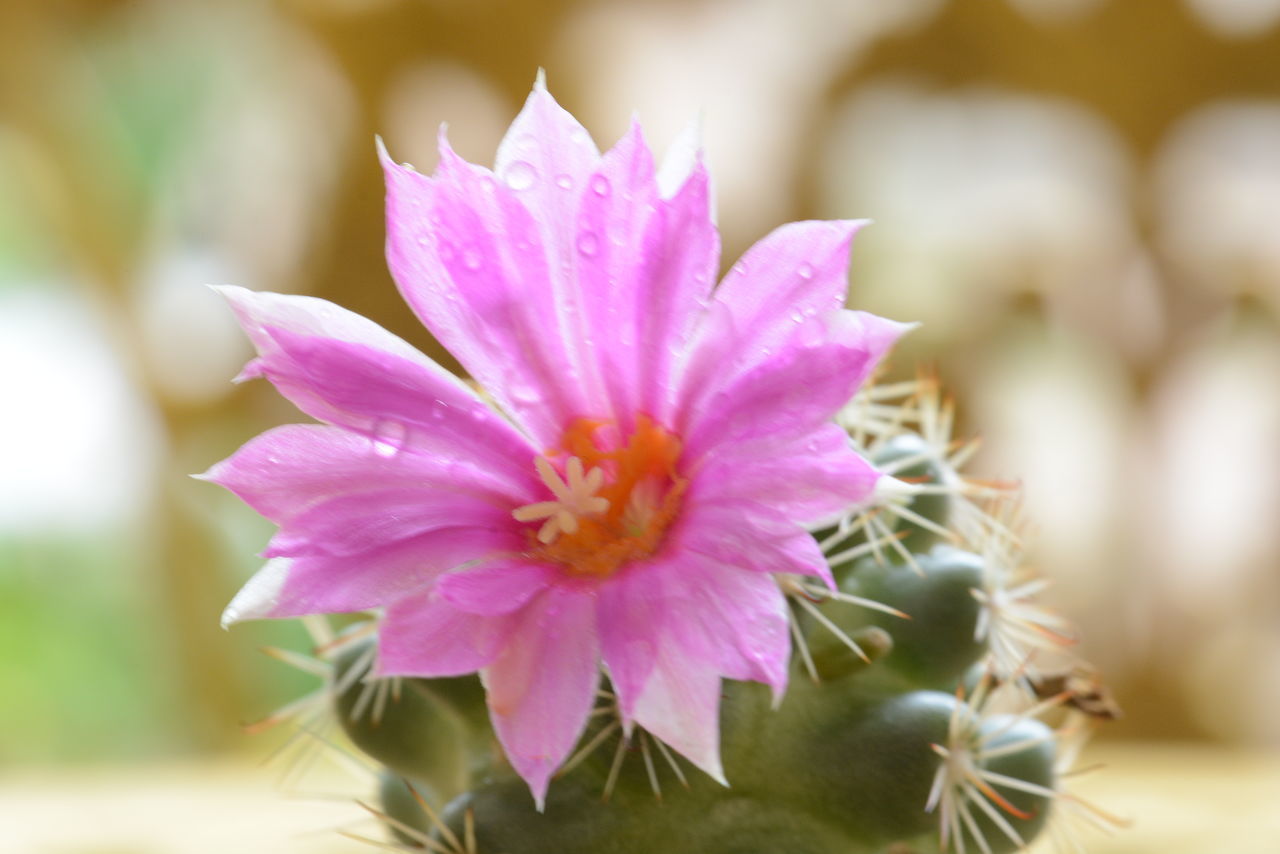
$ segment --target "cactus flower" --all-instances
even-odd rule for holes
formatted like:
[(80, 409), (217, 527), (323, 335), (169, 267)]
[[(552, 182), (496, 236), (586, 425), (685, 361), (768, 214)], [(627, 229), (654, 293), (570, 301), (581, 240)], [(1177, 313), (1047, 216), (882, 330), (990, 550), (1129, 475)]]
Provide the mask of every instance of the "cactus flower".
[(807, 529), (867, 498), (878, 476), (833, 420), (905, 326), (844, 307), (849, 246), (859, 222), (799, 222), (780, 228), (749, 250), (716, 287), (719, 247), (706, 170), (693, 147), (658, 168), (637, 124), (604, 155), (539, 82), (500, 147), (493, 171), (463, 161), (441, 136), (439, 166), (430, 178), (382, 154), (387, 184), (387, 254), (391, 273), (415, 314), (474, 379), (467, 384), (372, 322), (319, 299), (222, 288), (258, 353), (240, 378), (264, 377), (318, 424), (281, 426), (254, 439), (206, 474), (280, 527), (264, 554), (270, 560), (228, 606), (223, 621), (382, 609), (376, 672), (383, 676), (438, 677), (480, 673), (495, 730), (509, 759), (538, 799), (583, 732), (605, 670), (626, 725), (640, 725), (719, 780), (718, 715), (721, 677), (764, 682), (780, 697), (786, 685), (790, 652), (787, 605), (774, 574), (808, 575), (830, 582), (828, 564)]

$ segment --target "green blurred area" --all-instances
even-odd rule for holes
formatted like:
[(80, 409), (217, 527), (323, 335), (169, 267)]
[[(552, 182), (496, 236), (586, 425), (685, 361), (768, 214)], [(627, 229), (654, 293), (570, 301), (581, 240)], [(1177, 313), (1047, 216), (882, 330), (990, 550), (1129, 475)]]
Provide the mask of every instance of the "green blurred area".
[[(382, 132), (397, 152), (429, 157), (434, 125), (447, 118), (463, 155), (485, 162), (542, 65), (556, 94), (608, 143), (631, 114), (630, 92), (681, 93), (662, 69), (697, 70), (720, 188), (727, 262), (775, 223), (816, 216), (876, 216), (881, 222), (855, 252), (853, 301), (860, 307), (932, 320), (894, 361), (904, 376), (917, 358), (934, 361), (962, 393), (1000, 397), (995, 370), (1053, 368), (1066, 352), (1082, 394), (1073, 410), (1115, 406), (1131, 460), (1163, 417), (1158, 390), (1204, 342), (1258, 353), (1242, 397), (1273, 406), (1276, 392), (1256, 380), (1276, 350), (1280, 284), (1273, 243), (1231, 233), (1190, 261), (1163, 230), (1155, 173), (1177, 125), (1201, 108), (1242, 103), (1280, 110), (1280, 28), (1272, 21), (1235, 30), (1189, 3), (1136, 0), (1042, 3), (975, 0), (885, 3), (799, 2), (773, 13), (768, 4), (451, 0), (224, 2), (53, 2), (0, 5), (0, 320), (10, 343), (31, 330), (35, 343), (2, 352), (9, 409), (0, 536), (0, 763), (28, 765), (255, 751), (238, 727), (305, 691), (310, 680), (254, 651), (265, 644), (304, 649), (310, 641), (293, 622), (218, 629), (218, 612), (254, 568), (271, 527), (212, 486), (187, 479), (263, 429), (298, 418), (267, 387), (228, 385), (248, 351), (203, 282), (318, 294), (369, 316), (451, 365), (398, 299), (382, 261), (382, 191), (371, 139)], [(1152, 540), (1197, 520), (1154, 518), (1105, 521), (1064, 605), (1084, 627), (1087, 654), (1103, 663), (1129, 713), (1121, 734), (1262, 744), (1280, 737), (1264, 699), (1280, 687), (1277, 660), (1277, 534), (1271, 529), (1222, 578), (1218, 599), (1199, 596), (1215, 582), (1168, 578)], [(1045, 108), (1068, 104), (1106, 132), (1078, 137), (1126, 164), (1122, 179), (1077, 184), (1083, 220), (1102, 208), (1119, 217), (1072, 243), (1011, 239), (978, 247), (950, 220), (926, 235), (874, 192), (875, 163), (852, 170), (847, 197), (827, 167), (853, 161), (868, 137), (859, 97), (904, 97), (908, 114), (950, 97), (962, 107), (973, 93), (1006, 92)], [(1275, 489), (1241, 489), (1240, 512), (1274, 518)], [(1224, 614), (1242, 615), (1230, 646), (1201, 641)], [(1055, 410), (1016, 435), (997, 425), (995, 435), (1032, 441), (1061, 421)], [(1132, 507), (1150, 496), (1099, 492), (1074, 499)], [(1020, 153), (1020, 112), (1000, 131), (1012, 165)], [(943, 201), (928, 184), (899, 206), (915, 211)], [(945, 301), (928, 288), (936, 267), (955, 285)], [(76, 400), (110, 392), (111, 409), (77, 410)], [(734, 148), (775, 159), (735, 166)], [(658, 116), (662, 144), (683, 117)], [(1042, 180), (1076, 181), (1045, 160)], [(1054, 543), (1084, 536), (1069, 525)], [(1046, 189), (1041, 206), (1066, 205)], [(1129, 298), (1129, 275), (1147, 282)], [(1267, 470), (1238, 478), (1275, 480)], [(1027, 124), (1028, 141), (1047, 135)]]

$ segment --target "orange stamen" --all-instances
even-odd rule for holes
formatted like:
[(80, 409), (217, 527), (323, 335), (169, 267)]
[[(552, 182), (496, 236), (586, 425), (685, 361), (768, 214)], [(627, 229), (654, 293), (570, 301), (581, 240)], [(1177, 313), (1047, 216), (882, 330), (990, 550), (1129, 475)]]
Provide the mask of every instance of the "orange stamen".
[(552, 455), (579, 459), (585, 471), (600, 468), (605, 474), (604, 482), (593, 495), (606, 500), (609, 507), (601, 512), (577, 516), (575, 530), (562, 529), (549, 543), (539, 539), (530, 527), (531, 555), (542, 560), (563, 565), (570, 574), (606, 578), (627, 562), (648, 557), (658, 549), (668, 527), (678, 510), (689, 481), (678, 473), (677, 466), (682, 450), (681, 441), (645, 415), (638, 415), (634, 430), (621, 446), (609, 441), (607, 428), (611, 422), (582, 418), (574, 420), (565, 432), (560, 453)]

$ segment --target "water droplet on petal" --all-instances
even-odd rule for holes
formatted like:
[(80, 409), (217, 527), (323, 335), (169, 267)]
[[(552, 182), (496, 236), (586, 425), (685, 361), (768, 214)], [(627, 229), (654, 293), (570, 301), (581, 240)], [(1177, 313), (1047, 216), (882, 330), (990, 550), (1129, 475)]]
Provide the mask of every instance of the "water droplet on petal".
[(805, 319), (804, 313), (798, 310), (793, 310), (790, 315), (792, 321), (797, 324), (802, 324)]
[(388, 420), (380, 420), (373, 425), (372, 436), (372, 446), (374, 453), (383, 458), (393, 458), (403, 449), (408, 437), (408, 430), (406, 426), (399, 422)]
[(808, 263), (802, 263), (799, 267), (797, 271), (800, 277), (804, 279), (811, 279), (814, 274), (814, 267)]
[(599, 249), (599, 240), (595, 233), (589, 230), (585, 230), (579, 234), (577, 241), (577, 248), (582, 255), (589, 257), (595, 256)]
[(611, 191), (611, 185), (608, 179), (604, 175), (596, 174), (590, 180), (590, 185), (593, 192), (600, 197), (608, 196)]
[(571, 188), (573, 183), (571, 176), (566, 173), (560, 173), (555, 177), (554, 181), (557, 187), (564, 190), (567, 190)]
[(483, 263), (483, 256), (476, 247), (472, 246), (463, 251), (463, 263), (466, 268), (471, 271), (475, 271), (479, 270)]
[(440, 259), (447, 264), (453, 261), (456, 256), (456, 250), (453, 244), (442, 241), (438, 247)]
[(803, 346), (810, 348), (818, 347), (824, 343), (826, 339), (824, 323), (817, 321), (811, 321), (802, 325), (799, 332), (800, 342)]
[(527, 189), (533, 185), (537, 178), (537, 170), (533, 165), (525, 161), (515, 161), (508, 169), (505, 177), (508, 185), (514, 190), (520, 191)]
[(518, 403), (530, 405), (539, 403), (541, 398), (537, 391), (533, 387), (517, 382), (510, 389), (513, 400)]

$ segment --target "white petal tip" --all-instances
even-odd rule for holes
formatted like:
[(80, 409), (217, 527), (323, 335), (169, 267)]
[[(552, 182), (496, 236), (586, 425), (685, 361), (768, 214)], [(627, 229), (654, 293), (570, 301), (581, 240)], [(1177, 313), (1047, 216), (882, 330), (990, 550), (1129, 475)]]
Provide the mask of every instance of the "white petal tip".
[(272, 559), (248, 581), (222, 613), (220, 622), (224, 630), (232, 625), (247, 620), (271, 617), (277, 608), (291, 562), (287, 559)]

